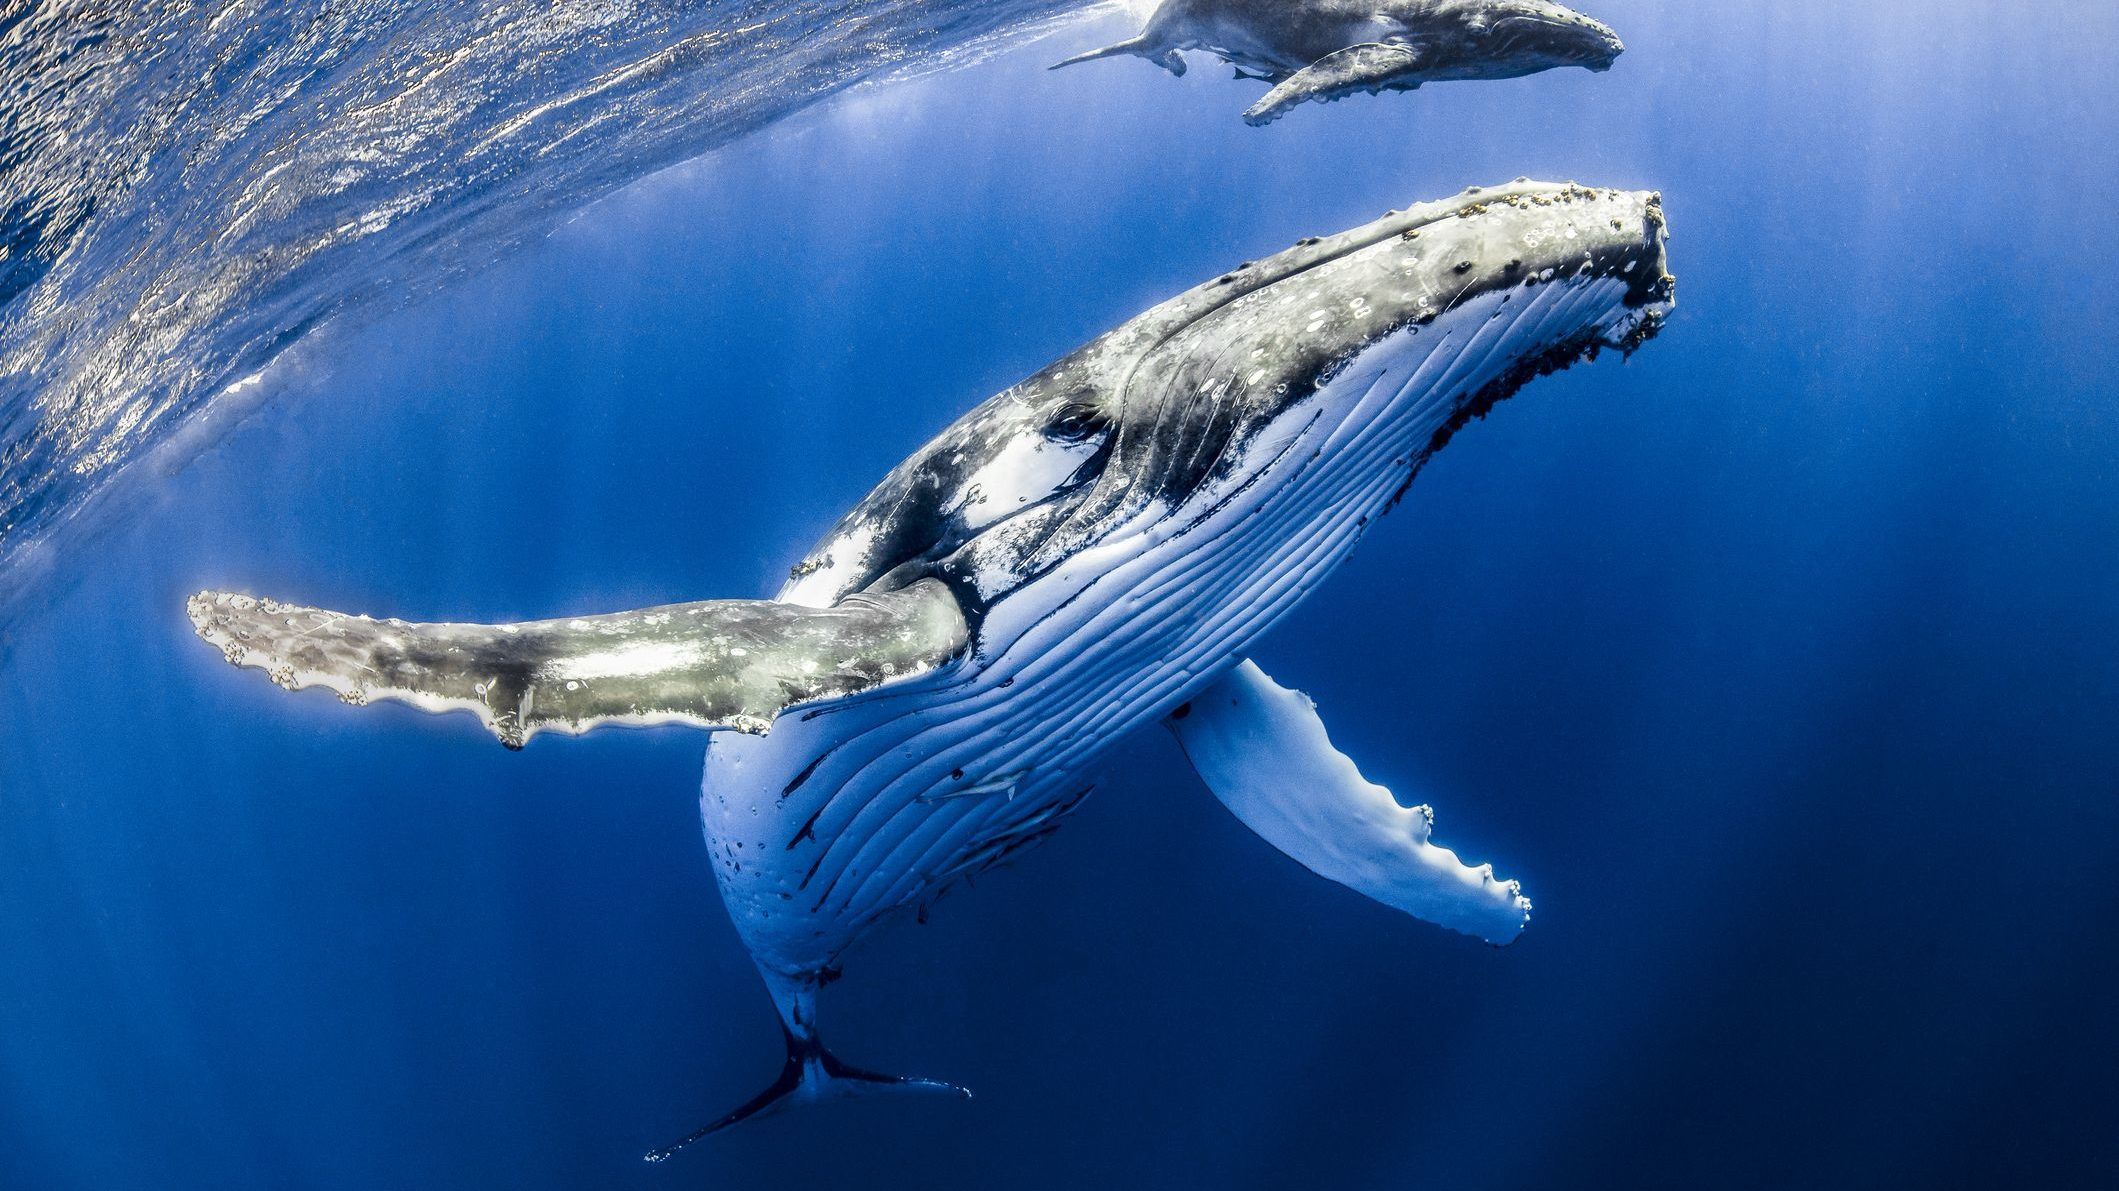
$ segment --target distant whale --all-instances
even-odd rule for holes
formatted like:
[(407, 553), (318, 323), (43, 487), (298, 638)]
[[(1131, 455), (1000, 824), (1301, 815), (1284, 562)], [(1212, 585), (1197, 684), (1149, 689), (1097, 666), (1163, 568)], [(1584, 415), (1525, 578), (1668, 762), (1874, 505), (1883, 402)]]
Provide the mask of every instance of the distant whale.
[(1533, 379), (1610, 348), (1629, 353), (1656, 334), (1674, 300), (1657, 195), (1522, 181), (1412, 208), (1240, 267), (1152, 309), (981, 404), (897, 467), (807, 554), (774, 600), (704, 602), (501, 626), (375, 620), (224, 593), (199, 593), (188, 605), (197, 632), (235, 664), (263, 669), (284, 688), (324, 686), (352, 705), (395, 699), (429, 711), (468, 709), (513, 748), (542, 731), (578, 733), (600, 725), (682, 723), (712, 729), (699, 805), (721, 893), (784, 1022), (788, 1058), (776, 1083), (689, 1139), (786, 1104), (878, 1088), (963, 1094), (951, 1084), (875, 1074), (845, 1065), (818, 1040), (817, 994), (857, 936), (1043, 838), (1090, 792), (1089, 767), (1131, 729), (1166, 723), (1206, 783), (1248, 826), (1305, 865), (1389, 905), (1498, 944), (1516, 937), (1531, 908), (1517, 886), (1430, 843), (1428, 811), (1401, 807), (1331, 746), (1311, 704), (1244, 661), (1245, 652), (1334, 569), (1454, 432)]
[(1186, 73), (1180, 50), (1206, 50), (1237, 66), (1237, 75), (1277, 84), (1243, 115), (1252, 126), (1268, 124), (1301, 102), (1335, 100), (1351, 94), (1413, 89), (1433, 81), (1513, 78), (1567, 65), (1607, 71), (1624, 47), (1604, 24), (1546, 0), (1165, 0), (1138, 37), (1061, 61), (1053, 69), (1110, 56), (1139, 55), (1179, 75)]

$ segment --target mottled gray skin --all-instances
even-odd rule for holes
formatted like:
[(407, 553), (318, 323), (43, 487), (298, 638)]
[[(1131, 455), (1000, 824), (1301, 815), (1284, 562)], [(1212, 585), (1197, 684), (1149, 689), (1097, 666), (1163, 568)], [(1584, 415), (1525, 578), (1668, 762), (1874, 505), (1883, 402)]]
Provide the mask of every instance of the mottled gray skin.
[[(975, 628), (990, 607), (1098, 542), (1117, 525), (1157, 501), (1182, 507), (1210, 476), (1227, 473), (1248, 440), (1312, 392), (1339, 367), (1398, 330), (1425, 322), (1479, 295), (1536, 286), (1541, 271), (1565, 268), (1625, 278), (1629, 307), (1659, 307), (1670, 299), (1672, 280), (1664, 270), (1660, 205), (1611, 190), (1522, 181), (1417, 206), (1334, 236), (1316, 237), (1235, 270), (1153, 308), (979, 405), (896, 468), (794, 567), (779, 599), (825, 608), (855, 592), (888, 590), (932, 577), (955, 589)], [(983, 465), (1025, 440), (1068, 454), (1034, 498), (994, 509), (972, 481)], [(1597, 239), (1539, 239), (1556, 217), (1606, 202), (1619, 219)], [(1335, 314), (1324, 327), (1266, 317), (1235, 328), (1235, 313), (1255, 311), (1269, 291), (1276, 302), (1327, 307)], [(1350, 296), (1364, 299), (1358, 311), (1344, 307)], [(1407, 458), (1407, 479), (1421, 460)]]
[(788, 705), (850, 695), (931, 668), (964, 646), (968, 627), (947, 588), (931, 581), (876, 595), (854, 594), (827, 610), (762, 601), (702, 601), (619, 613), (502, 625), (412, 622), (371, 618), (215, 591), (196, 594), (186, 608), (197, 633), (235, 665), (260, 669), (285, 690), (324, 687), (355, 707), (379, 700), (406, 702), (427, 711), (470, 710), (511, 750), (543, 731), (577, 734), (608, 724), (685, 724), (763, 734), (776, 714)]
[(407, 624), (206, 593), (190, 609), (202, 637), (283, 684), (476, 712), (511, 745), (533, 728), (676, 721), (726, 729), (710, 739), (701, 787), (701, 819), (725, 905), (781, 1013), (789, 1055), (777, 1082), (695, 1136), (788, 1104), (874, 1088), (959, 1092), (950, 1085), (864, 1073), (833, 1058), (816, 1035), (816, 994), (847, 947), (889, 915), (924, 907), (944, 890), (1046, 836), (1088, 792), (1094, 763), (1128, 732), (1168, 716), (1243, 660), (1246, 650), (1331, 573), (1454, 431), (1536, 377), (1611, 348), (1630, 352), (1658, 329), (1673, 297), (1656, 195), (1522, 181), (1421, 206), (1254, 261), (1157, 306), (981, 404), (897, 467), (801, 560), (774, 602), (722, 601), (520, 625)]
[(1605, 25), (1548, 0), (1165, 0), (1138, 37), (1062, 61), (1057, 67), (1124, 53), (1145, 58), (1181, 75), (1186, 71), (1180, 51), (1205, 50), (1238, 67), (1238, 77), (1255, 77), (1277, 85), (1244, 115), (1254, 126), (1271, 122), (1295, 104), (1387, 90), (1412, 90), (1435, 81), (1507, 79), (1568, 65), (1607, 71), (1624, 47)]

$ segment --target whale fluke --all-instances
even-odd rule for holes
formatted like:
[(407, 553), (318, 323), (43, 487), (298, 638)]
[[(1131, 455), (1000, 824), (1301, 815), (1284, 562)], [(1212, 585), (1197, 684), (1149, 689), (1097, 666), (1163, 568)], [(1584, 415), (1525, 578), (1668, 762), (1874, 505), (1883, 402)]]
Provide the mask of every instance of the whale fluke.
[(787, 1052), (782, 1071), (768, 1087), (728, 1114), (669, 1145), (647, 1152), (642, 1159), (650, 1164), (666, 1161), (685, 1147), (732, 1126), (769, 1115), (787, 1107), (879, 1093), (906, 1093), (939, 1095), (966, 1100), (973, 1099), (970, 1090), (942, 1080), (883, 1074), (848, 1065), (823, 1046), (815, 1031), (815, 986), (805, 984), (783, 1006), (783, 1037)]
[(1051, 71), (1081, 63), (1115, 56), (1132, 55), (1144, 58), (1179, 76), (1185, 75), (1187, 68), (1182, 56), (1173, 49), (1158, 49), (1151, 47), (1148, 37), (1144, 35), (1070, 57), (1048, 67)]
[(737, 1124), (767, 1116), (784, 1108), (875, 1093), (907, 1093), (940, 1095), (969, 1100), (973, 1097), (968, 1089), (945, 1081), (880, 1074), (848, 1065), (813, 1040), (805, 1046), (790, 1033), (786, 1035), (789, 1052), (781, 1072), (771, 1085), (730, 1113), (669, 1145), (646, 1153), (642, 1160), (653, 1164), (666, 1161), (687, 1146)]
[(429, 711), (470, 710), (510, 749), (544, 729), (576, 734), (605, 724), (682, 724), (763, 734), (779, 710), (797, 703), (852, 694), (934, 668), (960, 651), (969, 635), (962, 611), (945, 585), (930, 579), (887, 594), (857, 593), (829, 610), (763, 601), (701, 601), (612, 614), (497, 625), (380, 620), (228, 593), (201, 592), (186, 607), (197, 633), (237, 666), (259, 668), (286, 690), (325, 686), (351, 706), (392, 699)]

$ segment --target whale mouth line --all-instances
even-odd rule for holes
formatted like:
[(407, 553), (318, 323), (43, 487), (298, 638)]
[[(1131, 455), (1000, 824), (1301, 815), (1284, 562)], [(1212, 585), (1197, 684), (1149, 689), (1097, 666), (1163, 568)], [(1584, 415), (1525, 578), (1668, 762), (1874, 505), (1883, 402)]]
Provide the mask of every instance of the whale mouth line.
[(1544, 51), (1566, 64), (1579, 65), (1596, 72), (1607, 71), (1626, 48), (1614, 29), (1583, 17), (1577, 20), (1527, 13), (1518, 13), (1499, 18), (1493, 25), (1493, 35), (1514, 50)]
[(1526, 357), (1464, 400), (1444, 423), (1434, 431), (1418, 459), (1415, 470), (1441, 452), (1470, 422), (1486, 418), (1493, 410), (1521, 392), (1534, 381), (1569, 369), (1578, 364), (1594, 362), (1605, 350), (1615, 350), (1628, 359), (1641, 346), (1658, 335), (1666, 322), (1660, 311), (1649, 310), (1639, 315), (1623, 338), (1613, 342), (1597, 329), (1587, 330), (1535, 356)]

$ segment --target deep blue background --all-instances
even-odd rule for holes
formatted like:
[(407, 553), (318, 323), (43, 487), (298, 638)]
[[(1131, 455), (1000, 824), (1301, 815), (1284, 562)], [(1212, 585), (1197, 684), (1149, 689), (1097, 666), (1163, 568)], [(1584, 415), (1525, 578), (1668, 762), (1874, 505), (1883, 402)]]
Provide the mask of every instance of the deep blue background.
[[(2119, 323), (2117, 13), (2105, 2), (1605, 3), (1631, 49), (1618, 67), (1308, 108), (1261, 132), (1236, 119), (1257, 89), (1202, 63), (1182, 82), (1131, 60), (1044, 74), (1046, 61), (1130, 31), (1119, 17), (963, 72), (857, 95), (596, 206), (541, 245), (434, 301), (309, 345), (280, 381), (295, 391), (159, 491), (9, 642), (0, 707), (0, 1187), (1916, 1187), (2099, 1184), (2119, 1159), (2119, 599), (2119, 423), (2111, 378)], [(1350, 565), (1258, 654), (1270, 673), (1315, 694), (1341, 746), (1405, 798), (1437, 805), (1442, 840), (1523, 879), (1540, 907), (1528, 936), (1504, 952), (1407, 920), (1307, 874), (1228, 818), (1157, 735), (1121, 745), (1098, 794), (1050, 845), (859, 949), (825, 1003), (827, 1032), (851, 1061), (964, 1081), (979, 1100), (835, 1105), (738, 1130), (657, 1169), (636, 1158), (750, 1094), (779, 1062), (772, 1013), (715, 898), (693, 816), (700, 736), (616, 732), (504, 753), (469, 722), (284, 695), (191, 640), (181, 598), (211, 584), (386, 615), (510, 619), (766, 592), (837, 512), (956, 412), (1107, 326), (1232, 264), (1415, 200), (1525, 174), (1665, 191), (1682, 309), (1642, 355), (1548, 380), (1451, 445)]]

